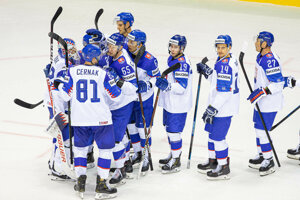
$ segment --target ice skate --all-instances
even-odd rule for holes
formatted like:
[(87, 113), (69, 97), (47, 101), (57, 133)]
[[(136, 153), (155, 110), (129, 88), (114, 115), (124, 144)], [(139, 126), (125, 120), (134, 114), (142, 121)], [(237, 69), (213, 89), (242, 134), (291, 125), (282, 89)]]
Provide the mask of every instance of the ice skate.
[(261, 165), (261, 164), (263, 161), (264, 160), (263, 155), (264, 154), (260, 153), (253, 159), (249, 159), (249, 164), (247, 165), (251, 168), (255, 169), (259, 169)]
[(168, 156), (169, 157), (162, 159), (160, 159), (159, 162), (159, 167), (161, 167), (167, 164), (171, 159), (172, 157), (170, 152)]
[(126, 176), (125, 167), (124, 167), (120, 169), (116, 169), (113, 174), (111, 179), (109, 180), (109, 184), (114, 184), (112, 185), (118, 186), (122, 185), (126, 183), (126, 181), (124, 180)]
[(95, 162), (93, 150), (87, 154), (87, 169), (90, 169), (95, 167), (94, 160)]
[(168, 163), (163, 166), (162, 167), (162, 173), (165, 174), (166, 174), (178, 172), (181, 170), (180, 166), (181, 168), (180, 156), (177, 158), (171, 158)]
[(141, 172), (142, 177), (143, 176), (145, 176), (149, 170), (150, 165), (149, 162), (148, 158), (145, 157), (145, 158), (142, 164), (143, 164)]
[(211, 170), (216, 169), (216, 168), (218, 164), (217, 159), (213, 159), (209, 158), (205, 163), (201, 163), (197, 165), (198, 171), (198, 172), (203, 174), (207, 174), (207, 172)]
[(210, 180), (226, 180), (230, 179), (229, 173), (230, 174), (229, 162), (229, 158), (227, 158), (227, 164), (223, 165), (219, 165), (219, 163), (216, 168), (212, 170), (207, 172), (207, 179)]
[(298, 148), (292, 149), (288, 149), (287, 152), (287, 157), (291, 159), (299, 160), (300, 158), (300, 144), (296, 147)]
[(259, 169), (260, 176), (264, 176), (274, 173), (275, 171), (273, 158), (268, 158), (270, 159), (264, 159), (262, 163), (260, 168)]
[(85, 187), (87, 176), (85, 175), (81, 175), (77, 180), (75, 185), (74, 186), (74, 190), (78, 192), (81, 199), (85, 198), (84, 197)]
[(142, 156), (142, 152), (140, 151), (136, 153), (134, 153), (134, 154), (131, 158), (132, 165), (134, 168), (138, 168), (139, 165), (137, 165), (141, 162)]
[(96, 192), (95, 199), (97, 200), (104, 199), (108, 199), (113, 198), (117, 196), (117, 189), (112, 187), (111, 187), (107, 184), (105, 179), (101, 179), (99, 175), (98, 174), (97, 179), (96, 189), (95, 192)]
[(72, 179), (68, 176), (64, 174), (54, 172), (50, 172), (52, 173), (48, 174), (51, 178), (52, 181), (76, 181)]
[(126, 174), (125, 178), (128, 179), (132, 179), (134, 178), (133, 173), (133, 169), (132, 162), (129, 158), (129, 160), (125, 161), (124, 166)]

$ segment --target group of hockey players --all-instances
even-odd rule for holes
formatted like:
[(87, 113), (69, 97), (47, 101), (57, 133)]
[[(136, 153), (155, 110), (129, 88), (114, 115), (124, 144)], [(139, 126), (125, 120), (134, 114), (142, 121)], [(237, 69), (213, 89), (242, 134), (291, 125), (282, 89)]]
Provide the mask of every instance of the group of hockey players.
[[(180, 66), (165, 77), (161, 76), (157, 60), (149, 51), (143, 51), (146, 44), (146, 33), (137, 29), (133, 30), (134, 17), (131, 13), (123, 12), (116, 16), (115, 20), (118, 31), (106, 38), (98, 29), (89, 29), (83, 37), (83, 49), (78, 52), (74, 40), (68, 38), (64, 39), (68, 46), (68, 69), (65, 62), (66, 51), (59, 43), (58, 54), (53, 63), (47, 65), (44, 71), (48, 80), (48, 89), (45, 101), (49, 110), (51, 122), (49, 130), (54, 136), (58, 132), (60, 136), (53, 139), (54, 148), (49, 164), (52, 176), (64, 180), (76, 178), (74, 189), (79, 192), (82, 198), (85, 191), (87, 169), (95, 167), (93, 153), (97, 144), (98, 151), (96, 187), (96, 199), (111, 198), (116, 196), (117, 189), (111, 185), (124, 183), (124, 178), (132, 178), (133, 166), (141, 164), (141, 171), (144, 175), (149, 169), (152, 161), (150, 156), (151, 136), (149, 129), (153, 112), (154, 89), (155, 85), (161, 91), (158, 104), (163, 110), (163, 122), (170, 146), (170, 152), (167, 158), (159, 160), (162, 173), (179, 172), (181, 165), (182, 133), (184, 129), (187, 115), (193, 105), (192, 92), (192, 67), (188, 58), (184, 53), (187, 43), (186, 37), (178, 34), (171, 37), (169, 41), (169, 56), (167, 63), (170, 68), (179, 62)], [(208, 179), (229, 179), (230, 169), (226, 136), (230, 128), (232, 116), (238, 113), (240, 97), (239, 88), (239, 68), (237, 59), (230, 52), (233, 44), (230, 35), (219, 35), (215, 41), (215, 46), (218, 57), (212, 68), (204, 63), (197, 63), (197, 71), (211, 83), (207, 107), (202, 117), (205, 124), (205, 130), (208, 134), (208, 161), (198, 165), (199, 172), (206, 174)], [(268, 130), (272, 127), (277, 112), (282, 108), (284, 87), (300, 86), (300, 80), (296, 81), (293, 77), (283, 77), (282, 68), (279, 57), (270, 50), (275, 38), (270, 32), (260, 32), (255, 42), (256, 51), (259, 52), (256, 62), (255, 71), (254, 90), (247, 99), (253, 104), (258, 104)], [(257, 110), (255, 108), (253, 118), (257, 144), (258, 156), (249, 160), (249, 167), (258, 169), (261, 176), (269, 174), (275, 171), (271, 145), (267, 137)], [(74, 158), (75, 177), (73, 177), (67, 169), (70, 163), (70, 157)], [(288, 154), (294, 158), (300, 155), (300, 144), (296, 149), (288, 150)], [(111, 169), (111, 161), (113, 157), (115, 168)], [(131, 146), (134, 152), (131, 157), (129, 154)], [(69, 117), (71, 121), (71, 129), (69, 125)]]

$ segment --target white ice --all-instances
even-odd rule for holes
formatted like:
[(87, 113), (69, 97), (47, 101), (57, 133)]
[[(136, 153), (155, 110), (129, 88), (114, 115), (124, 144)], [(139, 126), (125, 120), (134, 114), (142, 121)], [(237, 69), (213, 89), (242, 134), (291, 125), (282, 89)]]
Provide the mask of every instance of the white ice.
[[(118, 31), (112, 23), (114, 15), (123, 11), (132, 12), (135, 18), (134, 28), (138, 28), (148, 33), (147, 49), (158, 58), (161, 70), (165, 70), (168, 53), (167, 47), (168, 39), (175, 34), (184, 34), (188, 41), (186, 55), (190, 57), (195, 72), (195, 64), (204, 57), (214, 52), (214, 39), (220, 34), (230, 34), (233, 39), (233, 54), (238, 55), (244, 41), (248, 42), (249, 46), (245, 56), (245, 65), (249, 78), (253, 81), (254, 67), (256, 55), (252, 39), (259, 31), (268, 30), (276, 35), (273, 50), (281, 57), (284, 75), (292, 75), (300, 79), (300, 60), (299, 56), (300, 34), (300, 8), (242, 2), (231, 0), (222, 1), (212, 0), (140, 1), (88, 0), (49, 1), (37, 0), (0, 0), (0, 70), (0, 100), (0, 200), (41, 199), (57, 200), (64, 199), (79, 199), (73, 189), (73, 183), (53, 182), (47, 175), (49, 171), (47, 164), (51, 148), (51, 138), (43, 132), (48, 122), (48, 111), (41, 106), (31, 110), (19, 107), (13, 103), (14, 97), (35, 103), (41, 100), (46, 89), (46, 83), (42, 69), (49, 61), (49, 39), (47, 34), (50, 30), (50, 21), (58, 6), (63, 6), (63, 12), (56, 22), (54, 30), (63, 37), (70, 37), (76, 40), (78, 48), (82, 48), (81, 39), (86, 29), (94, 27), (94, 17), (99, 8), (104, 8), (104, 13), (99, 22), (100, 29), (108, 35)], [(153, 146), (152, 151), (154, 170), (139, 180), (128, 180), (126, 185), (118, 188), (118, 199), (126, 200), (139, 199), (251, 199), (299, 199), (300, 175), (299, 161), (289, 160), (286, 156), (287, 149), (295, 147), (299, 142), (299, 126), (300, 116), (298, 112), (272, 132), (273, 142), (282, 166), (274, 174), (261, 178), (257, 171), (248, 168), (248, 159), (254, 157), (256, 153), (255, 135), (252, 120), (253, 107), (246, 101), (249, 91), (244, 76), (240, 73), (241, 106), (239, 115), (234, 117), (227, 139), (229, 144), (231, 161), (231, 180), (214, 182), (210, 181), (196, 171), (197, 164), (207, 158), (207, 135), (203, 130), (204, 125), (200, 118), (206, 107), (209, 86), (206, 80), (202, 81), (191, 165), (191, 169), (187, 170), (186, 166), (193, 119), (194, 108), (189, 113), (183, 136), (182, 172), (176, 174), (162, 175), (158, 167), (158, 160), (168, 154), (167, 137), (162, 125), (161, 107), (158, 109), (153, 130)], [(286, 88), (284, 92), (285, 98), (285, 105), (276, 118), (275, 123), (299, 105), (299, 88), (292, 89)], [(92, 169), (88, 173), (87, 198), (93, 199), (95, 186), (96, 170)], [(197, 90), (198, 75), (194, 72), (194, 98)]]

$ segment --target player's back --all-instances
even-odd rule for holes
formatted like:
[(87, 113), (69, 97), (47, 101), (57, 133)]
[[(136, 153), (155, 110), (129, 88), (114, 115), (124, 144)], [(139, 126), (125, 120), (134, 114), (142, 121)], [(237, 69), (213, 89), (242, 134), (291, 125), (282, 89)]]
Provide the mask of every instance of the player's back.
[(105, 71), (100, 68), (96, 66), (78, 65), (70, 69), (70, 76), (72, 77), (73, 85), (73, 91), (73, 95), (71, 101), (71, 110), (72, 126), (94, 126), (107, 125), (112, 123), (111, 118), (111, 114), (109, 108), (107, 104), (107, 98), (104, 83), (105, 79), (107, 76)]

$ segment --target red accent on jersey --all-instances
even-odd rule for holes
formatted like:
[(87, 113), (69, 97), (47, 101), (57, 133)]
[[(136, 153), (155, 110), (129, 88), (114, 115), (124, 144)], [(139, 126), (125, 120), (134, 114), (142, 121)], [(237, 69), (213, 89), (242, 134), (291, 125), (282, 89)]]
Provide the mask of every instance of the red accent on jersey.
[(265, 56), (269, 58), (273, 57), (272, 53), (269, 53)]
[(228, 61), (228, 59), (224, 59), (223, 61), (222, 59), (222, 63), (227, 63)]
[(118, 59), (118, 62), (121, 64), (125, 62), (123, 61), (125, 61), (123, 57), (122, 57)]
[(184, 61), (185, 60), (184, 57), (181, 57), (177, 60), (180, 61)]
[(152, 57), (151, 54), (147, 53), (145, 57), (149, 59)]

